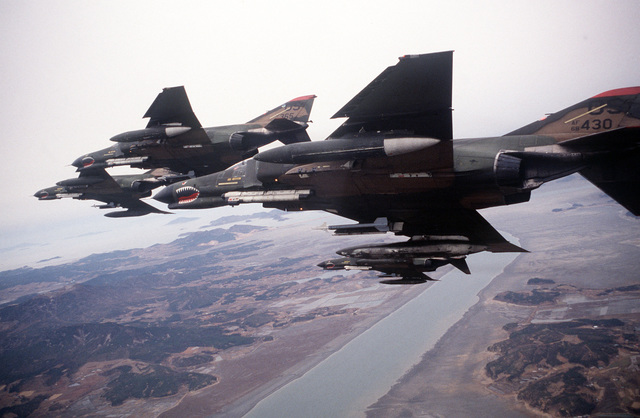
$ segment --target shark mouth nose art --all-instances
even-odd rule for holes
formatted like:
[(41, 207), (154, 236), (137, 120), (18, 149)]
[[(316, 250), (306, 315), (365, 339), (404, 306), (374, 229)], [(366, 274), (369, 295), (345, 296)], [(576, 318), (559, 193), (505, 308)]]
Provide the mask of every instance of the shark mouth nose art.
[(198, 198), (200, 193), (199, 190), (194, 187), (190, 186), (184, 186), (176, 190), (176, 194), (178, 199), (178, 204), (185, 204), (190, 203), (194, 201)]

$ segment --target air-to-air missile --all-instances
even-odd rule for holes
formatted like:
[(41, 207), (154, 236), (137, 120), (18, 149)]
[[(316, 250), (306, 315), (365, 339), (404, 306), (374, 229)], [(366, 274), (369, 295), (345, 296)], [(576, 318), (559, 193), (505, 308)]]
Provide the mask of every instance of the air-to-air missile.
[(353, 138), (292, 144), (286, 147), (278, 147), (258, 153), (254, 158), (259, 161), (286, 164), (298, 164), (342, 160), (351, 160), (367, 158), (399, 156), (405, 154), (420, 151), (438, 144), (440, 140), (432, 138), (410, 137), (386, 137), (381, 135), (377, 137), (354, 141)]
[(474, 244), (464, 237), (423, 237), (402, 242), (372, 245), (362, 245), (338, 250), (337, 254), (347, 257), (362, 258), (369, 259), (408, 258), (415, 259), (422, 258), (445, 257), (451, 258), (463, 256), (487, 250), (490, 247), (486, 244)]

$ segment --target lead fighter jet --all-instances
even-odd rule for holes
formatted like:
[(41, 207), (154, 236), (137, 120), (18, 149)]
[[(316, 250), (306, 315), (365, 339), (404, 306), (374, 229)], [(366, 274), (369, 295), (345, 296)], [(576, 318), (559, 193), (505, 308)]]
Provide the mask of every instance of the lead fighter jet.
[(142, 198), (151, 196), (152, 190), (158, 187), (172, 183), (177, 175), (165, 169), (154, 169), (141, 174), (111, 176), (102, 168), (95, 168), (91, 170), (86, 170), (81, 172), (78, 178), (73, 178), (57, 182), (55, 186), (40, 190), (33, 195), (40, 200), (52, 200), (66, 198), (70, 198), (82, 200), (97, 200), (105, 204), (95, 206), (101, 209), (125, 208), (125, 211), (114, 211), (106, 213), (105, 216), (113, 218), (140, 216), (152, 213), (169, 213), (160, 210), (140, 200)]
[(599, 94), (501, 137), (461, 139), (453, 140), (451, 112), (452, 52), (401, 57), (397, 65), (389, 67), (333, 116), (349, 118), (324, 141), (291, 144), (265, 151), (224, 171), (174, 184), (156, 194), (155, 199), (169, 204), (170, 209), (205, 208), (254, 202), (284, 210), (324, 210), (354, 220), (359, 223), (329, 227), (337, 234), (393, 233), (410, 237), (405, 243), (366, 245), (337, 251), (345, 258), (325, 261), (319, 265), (327, 269), (352, 268), (377, 270), (402, 279), (386, 283), (413, 284), (431, 279), (425, 274), (449, 263), (468, 274), (465, 256), (481, 251), (498, 252), (526, 251), (505, 240), (476, 210), (484, 208), (527, 202), (533, 190), (546, 182), (578, 172), (634, 214), (640, 216), (640, 87), (623, 88)]

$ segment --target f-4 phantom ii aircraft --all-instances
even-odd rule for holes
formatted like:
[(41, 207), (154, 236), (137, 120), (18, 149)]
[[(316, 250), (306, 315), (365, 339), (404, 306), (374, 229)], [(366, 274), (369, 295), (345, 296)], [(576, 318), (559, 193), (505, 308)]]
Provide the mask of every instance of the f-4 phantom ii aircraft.
[(138, 175), (123, 175), (111, 176), (102, 168), (93, 168), (95, 169), (82, 171), (78, 178), (69, 179), (58, 182), (56, 186), (46, 188), (36, 192), (34, 196), (40, 200), (52, 200), (66, 198), (71, 198), (83, 200), (97, 200), (106, 204), (95, 206), (101, 209), (126, 208), (126, 211), (114, 211), (106, 213), (106, 217), (125, 217), (140, 216), (152, 213), (167, 213), (139, 200), (141, 198), (150, 197), (153, 189), (189, 177), (185, 176), (179, 176), (164, 169), (154, 169)]
[(155, 199), (169, 204), (169, 209), (204, 208), (251, 203), (286, 210), (323, 210), (354, 220), (357, 224), (329, 226), (337, 234), (393, 233), (410, 237), (406, 242), (377, 245), (363, 245), (338, 251), (344, 258), (325, 261), (319, 265), (327, 269), (354, 268), (376, 270), (399, 278), (385, 283), (412, 284), (431, 280), (425, 273), (450, 264), (469, 274), (465, 256), (479, 252), (520, 252), (524, 250), (506, 241), (477, 211), (483, 208), (527, 202), (533, 190), (546, 182), (578, 172), (634, 214), (640, 216), (640, 86), (604, 92), (501, 137), (461, 139), (453, 140), (451, 116), (452, 51), (431, 54), (402, 57), (397, 65), (388, 68), (333, 116), (349, 118), (327, 140), (290, 144), (265, 151), (224, 171), (174, 184), (157, 193)]
[[(111, 138), (116, 144), (108, 148), (79, 157), (72, 163), (80, 174), (78, 178), (61, 181), (54, 187), (41, 190), (34, 195), (41, 200), (50, 200), (63, 197), (98, 200), (106, 203), (98, 208), (125, 207), (127, 211), (108, 212), (105, 216), (112, 217), (140, 216), (150, 213), (166, 213), (140, 201), (141, 197), (149, 197), (153, 188), (187, 178), (219, 171), (257, 153), (259, 147), (278, 140), (286, 144), (310, 140), (306, 130), (315, 96), (311, 95), (293, 99), (244, 124), (203, 128), (193, 112), (183, 86), (163, 89), (143, 117), (150, 119), (145, 129), (122, 133)], [(153, 170), (143, 174), (112, 177), (104, 170), (109, 167), (128, 166)]]
[(184, 88), (184, 87), (165, 88), (158, 96), (144, 115), (149, 121), (145, 129), (131, 131), (119, 134), (111, 138), (116, 144), (102, 150), (83, 155), (75, 160), (72, 164), (79, 171), (96, 168), (106, 168), (116, 166), (128, 166), (145, 169), (158, 168), (166, 168), (175, 172), (199, 176), (219, 171), (256, 154), (259, 148), (278, 139), (286, 144), (310, 140), (306, 132), (307, 125), (315, 96), (311, 95), (293, 99), (244, 124), (203, 128), (194, 113), (192, 109)]

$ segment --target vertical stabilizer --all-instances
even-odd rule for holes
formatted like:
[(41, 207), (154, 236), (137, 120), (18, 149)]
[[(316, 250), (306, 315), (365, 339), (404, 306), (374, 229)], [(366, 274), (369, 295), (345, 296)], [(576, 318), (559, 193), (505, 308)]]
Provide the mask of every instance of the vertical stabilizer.
[(266, 125), (277, 119), (287, 119), (295, 122), (308, 123), (314, 100), (316, 97), (314, 94), (293, 99), (246, 123), (257, 123), (262, 125)]
[(559, 140), (563, 140), (600, 133), (619, 128), (635, 126), (640, 126), (640, 86), (612, 90), (599, 94), (523, 127), (506, 135), (548, 135), (557, 137)]

